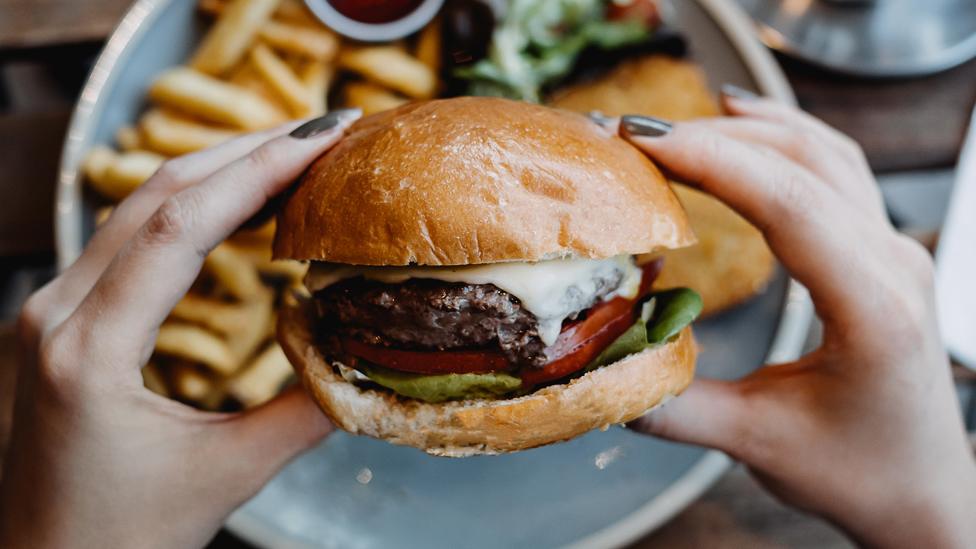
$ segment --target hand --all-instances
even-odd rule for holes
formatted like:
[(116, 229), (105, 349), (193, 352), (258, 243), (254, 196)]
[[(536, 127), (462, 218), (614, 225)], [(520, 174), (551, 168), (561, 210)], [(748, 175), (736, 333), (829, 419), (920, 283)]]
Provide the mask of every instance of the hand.
[[(0, 547), (188, 547), (205, 545), (231, 511), (255, 494), (286, 462), (330, 433), (331, 424), (302, 391), (292, 389), (262, 407), (239, 414), (205, 413), (151, 393), (143, 387), (140, 371), (152, 352), (158, 328), (195, 279), (208, 252), (293, 181), (317, 157), (335, 144), (356, 113), (337, 111), (287, 135), (294, 125), (243, 137), (209, 150), (170, 161), (126, 200), (95, 235), (82, 256), (60, 276), (31, 297), (22, 312), (18, 329), (26, 361), (20, 371), (12, 439), (0, 488)], [(310, 127), (322, 132), (311, 136)]]
[(724, 96), (723, 101), (731, 117), (680, 123), (673, 126), (651, 119), (622, 119), (620, 132), (677, 179), (696, 185), (731, 206), (757, 226), (788, 271), (809, 289), (824, 328), (823, 346), (793, 363), (767, 366), (736, 382), (696, 380), (680, 398), (634, 422), (631, 428), (661, 437), (720, 449), (746, 464), (766, 487), (786, 502), (828, 518), (864, 544), (895, 547), (971, 547), (976, 540), (976, 465), (967, 442), (945, 351), (941, 344), (935, 317), (932, 261), (923, 247), (896, 232), (886, 219), (882, 198), (862, 152), (852, 140), (798, 110), (765, 99)]

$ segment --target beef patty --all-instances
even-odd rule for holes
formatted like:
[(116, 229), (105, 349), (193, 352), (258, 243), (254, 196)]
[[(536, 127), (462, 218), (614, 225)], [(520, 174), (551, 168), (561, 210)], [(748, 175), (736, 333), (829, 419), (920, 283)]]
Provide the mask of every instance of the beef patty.
[[(389, 284), (357, 277), (337, 282), (317, 292), (314, 297), (323, 328), (330, 332), (357, 338), (369, 344), (405, 349), (432, 350), (464, 349), (497, 347), (512, 364), (540, 367), (546, 364), (545, 345), (539, 337), (536, 317), (522, 306), (517, 298), (491, 284), (452, 283), (428, 279), (411, 279), (398, 284)], [(598, 292), (585, 296), (576, 288), (572, 288), (566, 297), (579, 305), (572, 319), (620, 285), (622, 272), (597, 282)]]

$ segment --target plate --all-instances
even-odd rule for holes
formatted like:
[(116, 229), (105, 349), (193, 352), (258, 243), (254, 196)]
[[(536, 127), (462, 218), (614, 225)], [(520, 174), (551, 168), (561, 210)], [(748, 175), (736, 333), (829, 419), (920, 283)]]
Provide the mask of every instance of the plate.
[[(266, 488), (229, 518), (228, 527), (246, 539), (263, 546), (368, 548), (379, 547), (614, 547), (626, 544), (669, 519), (708, 488), (729, 467), (730, 460), (721, 453), (642, 437), (618, 427), (565, 443), (511, 455), (453, 460), (433, 457), (412, 449), (339, 432), (286, 467)], [(115, 129), (134, 120), (143, 107), (146, 88), (156, 72), (185, 60), (204, 28), (195, 14), (195, 2), (180, 0), (137, 0), (109, 39), (83, 90), (67, 134), (56, 201), (56, 233), (60, 267), (70, 264), (80, 253), (93, 227), (91, 207), (83, 197), (79, 165), (85, 151), (97, 143), (111, 143)], [(780, 272), (772, 284), (749, 304), (696, 324), (696, 334), (702, 348), (699, 376), (731, 379), (744, 375), (765, 362), (787, 361), (800, 354), (813, 311), (805, 290)], [(664, 5), (669, 21), (689, 38), (691, 55), (704, 66), (713, 87), (727, 82), (793, 103), (793, 94), (770, 54), (759, 44), (745, 15), (729, 0), (678, 0)]]

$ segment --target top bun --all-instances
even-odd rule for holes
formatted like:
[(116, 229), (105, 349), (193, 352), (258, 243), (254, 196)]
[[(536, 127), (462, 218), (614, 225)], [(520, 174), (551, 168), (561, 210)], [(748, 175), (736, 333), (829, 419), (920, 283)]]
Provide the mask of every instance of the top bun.
[(512, 261), (534, 261), (566, 257), (604, 258), (622, 254), (636, 254), (691, 245), (695, 240), (682, 207), (659, 170), (638, 149), (581, 115), (518, 101), (493, 98), (467, 97), (414, 103), (363, 118), (349, 128), (347, 137), (312, 165), (280, 212), (274, 247), (274, 257), (365, 265), (460, 265)]

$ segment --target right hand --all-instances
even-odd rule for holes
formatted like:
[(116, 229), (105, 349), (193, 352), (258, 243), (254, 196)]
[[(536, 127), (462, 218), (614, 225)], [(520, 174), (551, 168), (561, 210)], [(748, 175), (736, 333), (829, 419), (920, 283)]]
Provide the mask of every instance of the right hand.
[(929, 254), (917, 243), (897, 233), (887, 220), (880, 192), (860, 148), (849, 138), (796, 109), (766, 100), (725, 96), (724, 104), (731, 117), (679, 123), (662, 136), (642, 137), (621, 122), (621, 133), (675, 178), (700, 187), (732, 207), (759, 228), (784, 266), (809, 289), (825, 331), (822, 347), (792, 363), (767, 366), (736, 382), (697, 379), (681, 397), (630, 425), (643, 433), (718, 449), (745, 463), (761, 483), (786, 502), (828, 518), (861, 543), (891, 547), (972, 547), (976, 541), (976, 466), (966, 437), (947, 357), (939, 337), (934, 307), (933, 268)]

